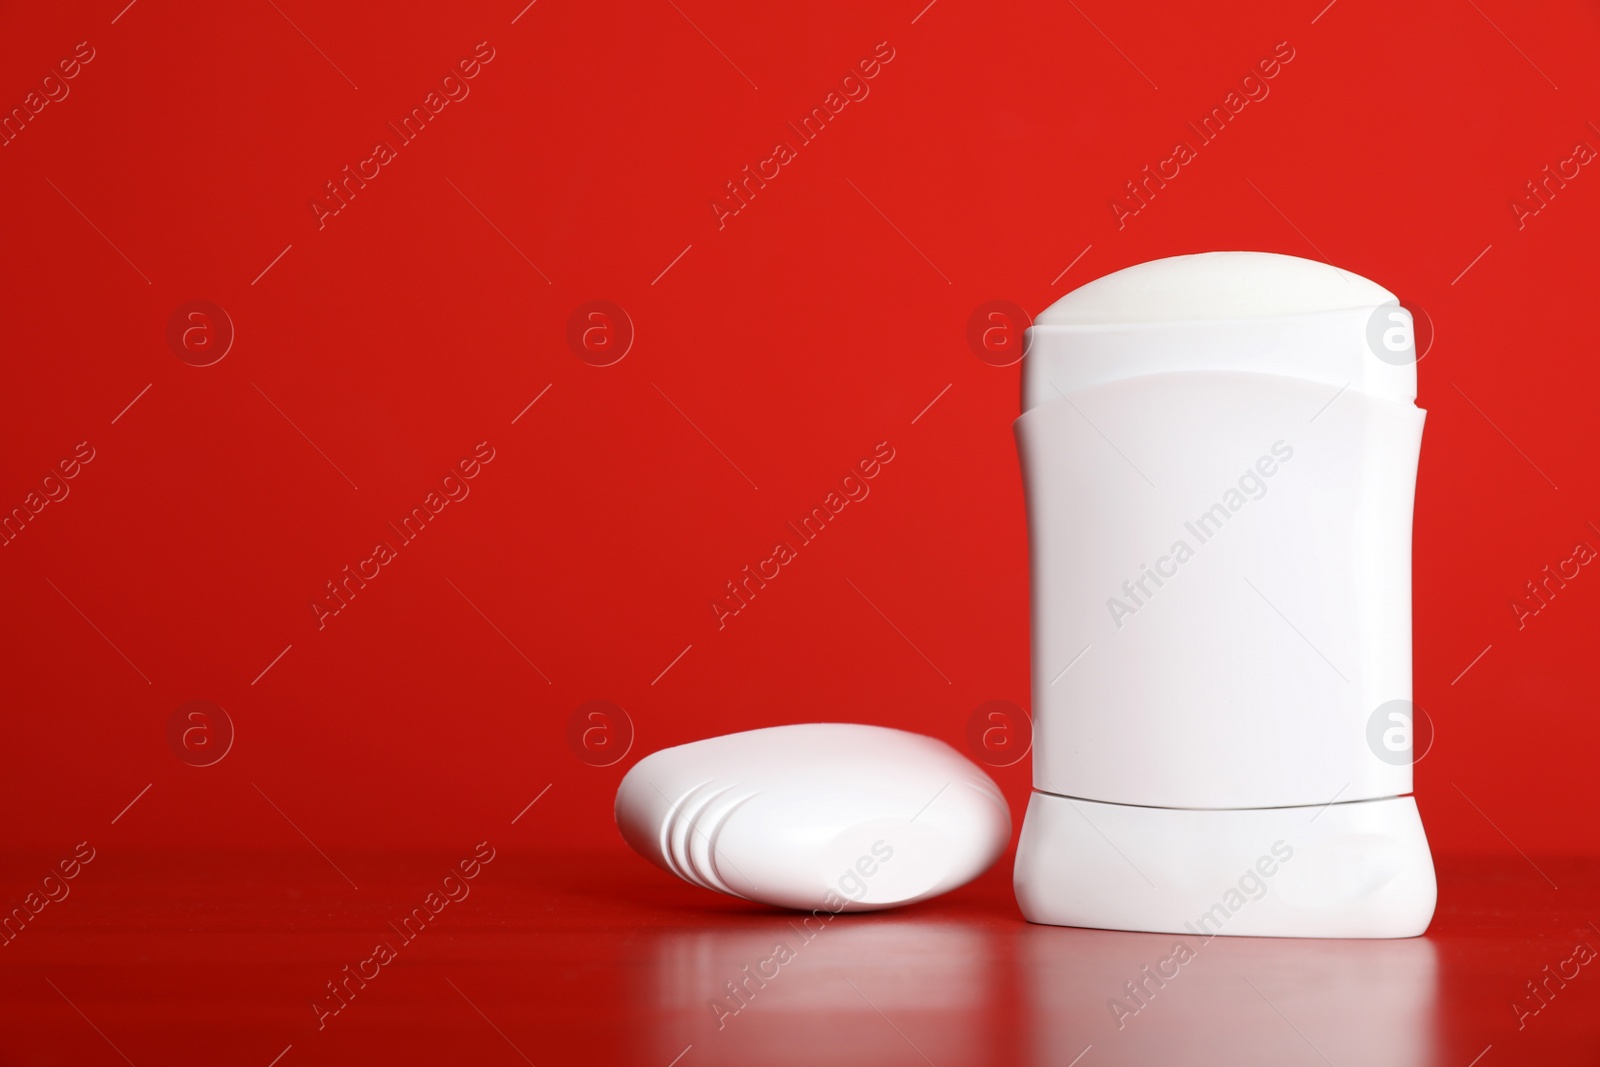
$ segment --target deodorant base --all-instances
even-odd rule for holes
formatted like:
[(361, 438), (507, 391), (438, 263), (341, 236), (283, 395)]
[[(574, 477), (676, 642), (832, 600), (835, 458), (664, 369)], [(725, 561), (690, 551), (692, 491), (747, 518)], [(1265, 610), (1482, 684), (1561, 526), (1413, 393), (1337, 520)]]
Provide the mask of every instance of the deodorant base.
[(1043, 924), (1189, 935), (1202, 941), (1216, 935), (1345, 938), (1404, 938), (1424, 933), (1436, 904), (1436, 883), (1431, 854), (1413, 797), (1405, 796), (1304, 807), (1249, 809), (1181, 809), (1131, 806), (1071, 798), (1034, 791), (1028, 807), (1014, 871), (1015, 892), (1025, 919)]

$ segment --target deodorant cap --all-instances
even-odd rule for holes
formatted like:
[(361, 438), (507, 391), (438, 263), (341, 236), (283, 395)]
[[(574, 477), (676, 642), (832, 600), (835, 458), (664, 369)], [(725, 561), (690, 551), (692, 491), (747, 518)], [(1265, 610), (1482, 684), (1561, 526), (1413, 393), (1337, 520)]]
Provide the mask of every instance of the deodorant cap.
[(1273, 253), (1236, 251), (1177, 256), (1136, 265), (1096, 279), (1063, 296), (1035, 319), (1024, 363), (1022, 409), (1026, 411), (1081, 389), (1121, 379), (1181, 371), (1239, 371), (1295, 377), (1328, 385), (1331, 393), (1344, 388), (1398, 402), (1411, 403), (1416, 397), (1416, 360), (1411, 316), (1391, 293), (1372, 281), (1322, 262)]
[(1011, 822), (1002, 794), (983, 770), (940, 740), (904, 731), (867, 725), (818, 723), (773, 727), (715, 737), (655, 752), (632, 767), (619, 786), (614, 814), (623, 837), (641, 855), (688, 882), (726, 894), (790, 908), (836, 912), (885, 909), (934, 896), (971, 880), (990, 866), (1009, 842)]

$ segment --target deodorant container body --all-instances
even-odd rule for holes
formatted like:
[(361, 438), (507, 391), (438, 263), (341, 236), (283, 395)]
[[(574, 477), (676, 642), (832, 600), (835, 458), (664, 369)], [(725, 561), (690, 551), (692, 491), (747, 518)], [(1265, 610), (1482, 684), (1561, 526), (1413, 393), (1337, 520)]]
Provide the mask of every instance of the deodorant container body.
[(1196, 934), (1346, 937), (1413, 937), (1427, 928), (1436, 900), (1435, 872), (1412, 792), (1411, 526), (1424, 411), (1416, 407), (1416, 358), (1409, 315), (1382, 286), (1323, 263), (1267, 253), (1224, 252), (1157, 260), (1106, 276), (1065, 296), (1035, 320), (1023, 369), (1023, 413), (1015, 425), (1027, 497), (1031, 564), (1034, 785), (1015, 864), (1015, 888), (1025, 917), (1039, 923)]

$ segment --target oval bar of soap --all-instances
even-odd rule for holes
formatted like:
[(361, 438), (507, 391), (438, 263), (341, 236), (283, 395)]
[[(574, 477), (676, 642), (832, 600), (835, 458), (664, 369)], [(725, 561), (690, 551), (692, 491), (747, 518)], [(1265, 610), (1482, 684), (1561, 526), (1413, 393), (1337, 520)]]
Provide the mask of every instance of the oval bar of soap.
[(935, 896), (971, 880), (990, 866), (1009, 842), (1011, 819), (1002, 794), (984, 771), (940, 740), (903, 731), (867, 725), (827, 723), (780, 726), (716, 737), (655, 752), (632, 767), (619, 786), (614, 812), (621, 834), (637, 852), (688, 882), (738, 897), (801, 910), (860, 911), (888, 908)]

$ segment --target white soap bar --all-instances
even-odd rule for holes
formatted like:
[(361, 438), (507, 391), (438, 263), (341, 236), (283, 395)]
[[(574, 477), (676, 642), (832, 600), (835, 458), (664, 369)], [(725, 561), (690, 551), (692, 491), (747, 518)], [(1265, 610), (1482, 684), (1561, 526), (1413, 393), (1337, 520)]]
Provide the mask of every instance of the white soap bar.
[(990, 866), (1009, 842), (1011, 820), (1002, 794), (985, 772), (942, 741), (905, 731), (865, 725), (828, 723), (781, 726), (716, 737), (652, 753), (631, 769), (619, 786), (614, 812), (621, 834), (637, 852), (686, 881), (737, 897), (801, 910), (860, 911), (888, 908), (935, 896), (971, 880)]

